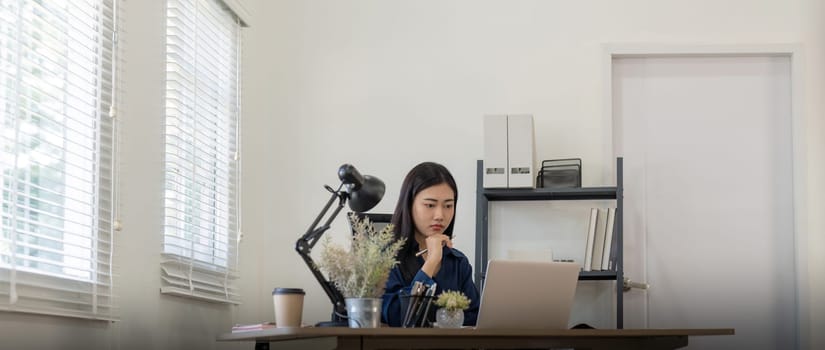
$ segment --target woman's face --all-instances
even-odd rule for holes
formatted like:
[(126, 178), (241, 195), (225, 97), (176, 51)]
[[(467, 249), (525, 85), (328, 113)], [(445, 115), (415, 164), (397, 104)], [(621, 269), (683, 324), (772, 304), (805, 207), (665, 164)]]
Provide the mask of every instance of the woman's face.
[(451, 187), (446, 183), (442, 183), (427, 188), (421, 191), (414, 197), (412, 207), (412, 215), (416, 231), (416, 235), (427, 237), (437, 234), (443, 234), (453, 219), (455, 204), (455, 195)]

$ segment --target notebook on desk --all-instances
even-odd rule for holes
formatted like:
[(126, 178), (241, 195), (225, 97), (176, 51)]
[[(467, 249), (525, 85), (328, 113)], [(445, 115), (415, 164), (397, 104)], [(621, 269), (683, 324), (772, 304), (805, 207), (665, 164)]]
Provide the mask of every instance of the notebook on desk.
[(579, 265), (574, 263), (501, 260), (489, 260), (486, 272), (485, 284), (482, 292), (476, 328), (481, 329), (498, 328), (521, 329), (567, 329), (580, 269)]

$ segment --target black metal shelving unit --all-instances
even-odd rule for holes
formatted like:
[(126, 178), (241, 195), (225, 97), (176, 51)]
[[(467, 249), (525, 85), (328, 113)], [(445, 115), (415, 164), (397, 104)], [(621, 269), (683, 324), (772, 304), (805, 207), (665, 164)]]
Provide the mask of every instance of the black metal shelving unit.
[(611, 271), (581, 271), (578, 280), (614, 280), (616, 291), (616, 324), (618, 329), (623, 329), (623, 198), (623, 159), (619, 156), (616, 160), (616, 187), (596, 187), (553, 189), (540, 188), (536, 189), (484, 189), (483, 184), (483, 160), (477, 160), (476, 251), (476, 282), (481, 288), (483, 279), (486, 273), (486, 263), (488, 259), (488, 213), (490, 201), (577, 200), (616, 200), (616, 210), (614, 239), (618, 247), (616, 259), (615, 269)]

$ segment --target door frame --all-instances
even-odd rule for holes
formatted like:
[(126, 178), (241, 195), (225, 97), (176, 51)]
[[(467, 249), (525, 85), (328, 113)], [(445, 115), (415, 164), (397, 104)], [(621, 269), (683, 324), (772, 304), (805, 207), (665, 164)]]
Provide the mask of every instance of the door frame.
[[(621, 140), (615, 139), (613, 135), (622, 135), (622, 126), (614, 120), (613, 109), (613, 58), (696, 57), (773, 56), (789, 57), (791, 68), (791, 108), (792, 152), (794, 257), (795, 290), (795, 315), (796, 343), (799, 348), (810, 348), (810, 330), (808, 267), (807, 188), (807, 162), (806, 121), (804, 117), (804, 83), (803, 50), (800, 44), (715, 45), (683, 44), (610, 43), (602, 45), (601, 64), (602, 68), (603, 90), (604, 121), (608, 127), (604, 129), (604, 164), (612, 164), (612, 159), (623, 154)], [(612, 167), (605, 167), (604, 178), (612, 178), (615, 171)]]

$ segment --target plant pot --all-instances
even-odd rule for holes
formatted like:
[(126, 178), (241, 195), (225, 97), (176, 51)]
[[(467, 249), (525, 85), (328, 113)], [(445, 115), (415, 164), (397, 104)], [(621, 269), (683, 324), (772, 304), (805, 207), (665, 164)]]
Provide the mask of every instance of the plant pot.
[(437, 324), (439, 328), (461, 328), (463, 324), (464, 320), (464, 314), (463, 310), (451, 310), (444, 308), (440, 308), (436, 314), (436, 318)]
[(349, 323), (349, 328), (380, 328), (382, 299), (378, 298), (346, 298), (345, 300)]

